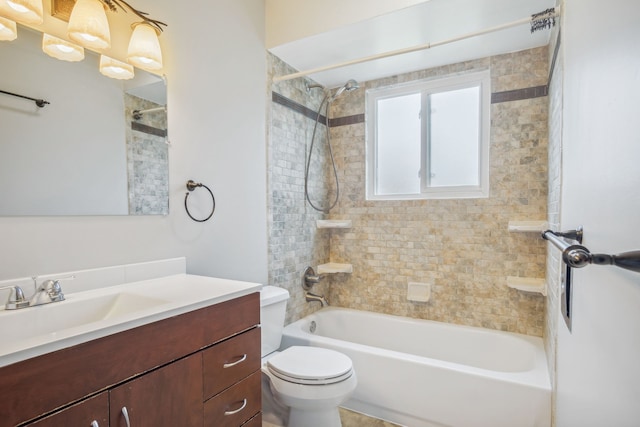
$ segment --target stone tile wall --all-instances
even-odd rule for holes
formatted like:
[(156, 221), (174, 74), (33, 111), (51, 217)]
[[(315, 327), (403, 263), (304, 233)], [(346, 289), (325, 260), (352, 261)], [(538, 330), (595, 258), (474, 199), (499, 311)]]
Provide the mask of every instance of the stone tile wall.
[[(560, 232), (560, 209), (562, 178), (562, 151), (563, 65), (561, 43), (557, 27), (551, 37), (552, 42), (549, 49), (550, 57), (552, 64), (554, 53), (558, 47), (549, 87), (549, 119), (548, 176), (548, 221), (550, 229)], [(555, 407), (557, 340), (559, 306), (560, 302), (560, 287), (563, 264), (560, 251), (548, 243), (546, 267), (547, 269), (546, 278), (548, 285), (548, 292), (544, 335), (547, 358), (554, 394), (552, 402), (552, 422), (555, 426)]]
[[(160, 107), (160, 105), (129, 94), (125, 94), (125, 121), (128, 125), (126, 130), (129, 215), (167, 215), (169, 211), (169, 179), (168, 148), (165, 137), (133, 129), (129, 124), (133, 121), (132, 116), (132, 111)], [(154, 131), (167, 131), (167, 115), (162, 113), (150, 113), (135, 122), (147, 126)]]
[[(288, 289), (291, 295), (287, 308), (286, 324), (294, 321), (320, 308), (320, 303), (307, 303), (301, 286), (303, 272), (307, 266), (316, 266), (327, 261), (329, 257), (329, 236), (325, 231), (316, 229), (316, 219), (323, 219), (325, 215), (312, 209), (305, 200), (304, 189), (305, 164), (315, 121), (299, 112), (271, 101), (268, 108), (268, 182), (269, 284)], [(325, 137), (326, 126), (319, 124), (310, 171), (310, 193), (314, 202), (321, 206), (328, 191), (327, 171), (329, 166), (324, 144), (317, 142)], [(272, 99), (272, 92), (279, 94), (303, 107), (316, 111), (322, 100), (323, 93), (321, 89), (313, 89), (307, 92), (303, 78), (273, 84), (269, 89), (268, 99)], [(284, 75), (295, 71), (275, 56), (267, 54), (270, 73), (269, 82), (273, 75)], [(327, 283), (314, 286), (313, 293), (328, 295)]]
[[(537, 233), (508, 233), (507, 228), (509, 220), (539, 220), (547, 218), (547, 127), (548, 97), (534, 98), (493, 104), (491, 108), (490, 198), (482, 199), (393, 201), (366, 201), (365, 196), (365, 124), (361, 123), (331, 128), (341, 187), (339, 206), (331, 212), (330, 219), (352, 219), (353, 229), (331, 231), (329, 259), (334, 262), (352, 263), (354, 273), (331, 276), (330, 301), (339, 306), (543, 336), (545, 320), (544, 296), (517, 291), (506, 286), (506, 276), (545, 277), (546, 250), (544, 242)], [(360, 89), (338, 99), (331, 113), (334, 118), (365, 113), (365, 93), (367, 89), (419, 79), (477, 70), (491, 69), (493, 93), (546, 85), (548, 76), (548, 48), (543, 47), (530, 50), (430, 69), (361, 84)], [(416, 281), (432, 285), (431, 302), (415, 303), (407, 300), (407, 283)]]

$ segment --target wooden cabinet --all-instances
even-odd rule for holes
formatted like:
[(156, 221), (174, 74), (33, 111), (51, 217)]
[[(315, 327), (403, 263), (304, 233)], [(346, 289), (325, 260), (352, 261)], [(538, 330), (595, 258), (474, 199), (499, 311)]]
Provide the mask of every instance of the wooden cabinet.
[(202, 355), (198, 353), (130, 381), (109, 391), (110, 409), (110, 427), (134, 427), (182, 426), (187, 427), (202, 426)]
[(261, 410), (261, 378), (260, 365), (261, 361), (260, 340), (260, 329), (256, 328), (232, 338), (203, 352), (204, 406), (204, 425), (214, 427), (239, 426), (253, 417)]
[[(173, 426), (202, 426), (203, 421), (202, 400), (202, 356), (198, 353), (127, 382), (108, 391), (102, 392), (35, 422), (28, 424), (29, 427), (125, 427), (129, 426), (144, 427)], [(129, 422), (125, 418), (125, 411)]]
[(109, 399), (108, 392), (103, 392), (97, 395), (80, 402), (40, 420), (29, 424), (30, 427), (104, 427), (109, 426)]
[[(131, 427), (194, 426), (239, 426), (248, 421), (255, 422), (261, 418), (259, 293), (249, 295), (146, 325), (0, 368), (0, 427), (28, 426), (33, 427), (97, 427), (91, 423), (96, 422), (98, 427), (127, 427), (122, 408), (126, 408)], [(205, 423), (213, 418), (211, 400), (220, 398), (223, 420)]]

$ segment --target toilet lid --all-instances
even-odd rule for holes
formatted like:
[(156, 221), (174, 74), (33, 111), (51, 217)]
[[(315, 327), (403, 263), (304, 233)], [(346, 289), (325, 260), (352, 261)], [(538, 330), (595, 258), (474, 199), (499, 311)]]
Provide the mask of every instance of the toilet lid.
[(271, 373), (283, 380), (300, 384), (314, 384), (319, 385), (336, 383), (344, 380), (348, 378), (352, 375), (352, 362), (350, 358), (343, 354), (336, 351), (317, 347), (299, 346), (293, 346), (270, 358), (267, 362), (267, 366)]

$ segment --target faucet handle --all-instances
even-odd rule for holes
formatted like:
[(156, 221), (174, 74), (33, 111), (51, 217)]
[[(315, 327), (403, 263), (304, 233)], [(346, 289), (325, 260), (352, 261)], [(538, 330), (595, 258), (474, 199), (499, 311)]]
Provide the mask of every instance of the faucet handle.
[(60, 281), (67, 280), (71, 280), (75, 279), (75, 275), (70, 275), (62, 278), (45, 280), (40, 286), (40, 290), (45, 291), (49, 296), (53, 302), (63, 301), (65, 298), (61, 288)]
[(24, 293), (21, 287), (16, 285), (11, 285), (9, 286), (1, 287), (0, 289), (10, 289), (11, 291), (5, 307), (6, 310), (10, 310), (28, 307), (29, 305), (29, 301), (25, 299)]
[(302, 281), (302, 286), (305, 291), (311, 290), (313, 286), (321, 281), (324, 275), (320, 274), (316, 275), (316, 274), (313, 268), (309, 266), (304, 270)]

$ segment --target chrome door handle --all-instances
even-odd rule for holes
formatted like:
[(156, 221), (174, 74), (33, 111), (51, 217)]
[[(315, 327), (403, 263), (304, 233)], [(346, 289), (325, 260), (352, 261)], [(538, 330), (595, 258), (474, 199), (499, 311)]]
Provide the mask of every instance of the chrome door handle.
[(121, 412), (124, 417), (126, 424), (127, 427), (130, 427), (130, 422), (127, 408), (126, 407), (122, 407)]
[(229, 368), (237, 365), (243, 362), (247, 359), (247, 354), (244, 354), (240, 359), (236, 361), (231, 363), (227, 363), (223, 364), (223, 368)]
[(90, 427), (99, 427), (99, 425), (97, 421), (95, 420), (94, 419), (91, 423)]
[(241, 407), (235, 410), (229, 411), (225, 411), (224, 414), (225, 416), (237, 414), (245, 408), (247, 404), (247, 399), (245, 398), (242, 403)]

